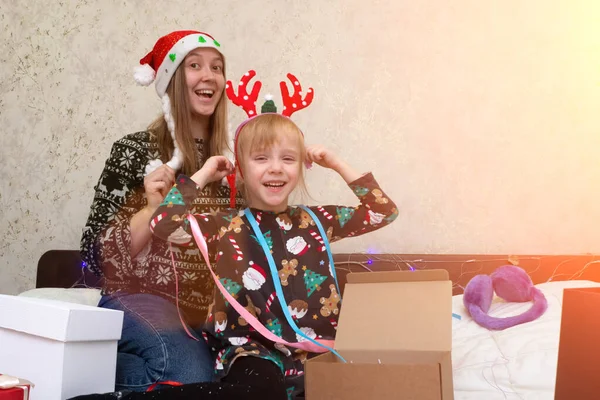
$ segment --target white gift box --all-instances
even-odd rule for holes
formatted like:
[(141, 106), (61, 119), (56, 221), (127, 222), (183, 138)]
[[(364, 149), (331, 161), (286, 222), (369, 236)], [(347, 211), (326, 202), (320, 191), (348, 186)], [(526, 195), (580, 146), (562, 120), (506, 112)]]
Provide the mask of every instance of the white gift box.
[(121, 336), (123, 319), (123, 312), (59, 301), (6, 295), (0, 295), (0, 373), (19, 377), (31, 381), (35, 386), (31, 391), (31, 400), (61, 400), (84, 394), (113, 392), (115, 386), (117, 343)]

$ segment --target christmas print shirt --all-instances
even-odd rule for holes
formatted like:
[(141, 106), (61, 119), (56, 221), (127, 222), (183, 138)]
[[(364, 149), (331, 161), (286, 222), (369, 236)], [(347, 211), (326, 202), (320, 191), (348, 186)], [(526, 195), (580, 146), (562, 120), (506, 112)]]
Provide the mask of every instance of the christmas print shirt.
[[(291, 206), (285, 212), (277, 213), (250, 209), (256, 220), (275, 261), (288, 310), (301, 332), (314, 339), (334, 339), (341, 304), (324, 244), (315, 223), (308, 213), (301, 208)], [(214, 261), (215, 272), (225, 289), (247, 310), (273, 333), (290, 343), (307, 340), (295, 332), (287, 323), (272, 280), (267, 259), (243, 211), (231, 210), (217, 213), (195, 215), (208, 246), (210, 256)], [(304, 391), (303, 363), (315, 354), (271, 342), (254, 330), (218, 292), (214, 299), (203, 334), (206, 341), (216, 353), (215, 374), (221, 379), (238, 356), (255, 356), (269, 359), (280, 367), (285, 376), (291, 396)], [(382, 191), (370, 172), (349, 185), (360, 201), (360, 205), (354, 207), (340, 206), (310, 207), (320, 221), (331, 243), (346, 237), (362, 235), (390, 224), (399, 215), (396, 206)], [(154, 234), (181, 247), (181, 252), (197, 248), (186, 217), (191, 211), (190, 205), (199, 192), (196, 184), (186, 176), (180, 175), (172, 189), (154, 215), (151, 224)]]
[[(133, 260), (130, 254), (130, 218), (147, 205), (143, 183), (145, 168), (149, 160), (160, 158), (158, 147), (152, 133), (145, 131), (127, 135), (114, 143), (109, 157), (97, 183), (88, 219), (83, 231), (80, 247), (81, 258), (91, 271), (102, 278), (102, 291), (104, 295), (120, 291), (131, 293), (146, 293), (158, 295), (174, 303), (176, 294), (174, 274), (168, 244), (154, 236)], [(199, 327), (205, 321), (210, 303), (213, 297), (214, 282), (198, 250), (174, 248), (174, 256), (179, 269), (179, 303), (189, 323)], [(213, 193), (208, 189), (197, 193), (188, 205), (193, 212), (215, 212), (229, 208), (229, 187), (221, 186)], [(198, 159), (202, 165), (204, 158), (203, 140), (196, 140)], [(238, 207), (243, 207), (245, 203), (239, 196), (236, 201)]]

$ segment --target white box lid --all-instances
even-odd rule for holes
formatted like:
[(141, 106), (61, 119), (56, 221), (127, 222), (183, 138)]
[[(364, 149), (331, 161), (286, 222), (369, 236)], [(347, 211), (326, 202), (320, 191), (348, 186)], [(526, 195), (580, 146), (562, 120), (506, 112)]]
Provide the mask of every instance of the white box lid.
[(119, 340), (122, 332), (123, 312), (61, 301), (5, 295), (0, 295), (0, 328), (8, 329), (63, 342), (118, 340)]

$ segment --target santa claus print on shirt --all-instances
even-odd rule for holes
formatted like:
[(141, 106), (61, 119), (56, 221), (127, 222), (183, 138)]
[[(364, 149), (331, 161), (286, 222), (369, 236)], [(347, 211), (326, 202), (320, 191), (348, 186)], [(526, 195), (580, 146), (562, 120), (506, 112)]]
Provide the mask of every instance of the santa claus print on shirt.
[(381, 223), (385, 217), (385, 215), (380, 213), (372, 212), (374, 211), (370, 210), (368, 212), (367, 221), (365, 221), (365, 225), (367, 223), (374, 226), (377, 225)]
[(266, 280), (266, 274), (263, 268), (250, 261), (250, 267), (244, 272), (242, 276), (242, 280), (244, 287), (248, 290), (256, 290), (260, 289)]
[[(315, 339), (317, 336), (313, 328), (307, 327), (303, 327), (299, 329), (305, 335), (311, 339)], [(297, 333), (296, 336), (297, 340), (300, 344), (300, 342), (309, 341), (305, 337)]]
[(295, 237), (290, 239), (286, 242), (286, 247), (289, 252), (297, 256), (303, 255), (311, 247), (307, 243), (304, 238), (300, 236)]
[(246, 337), (230, 337), (228, 339), (231, 344), (235, 346), (241, 346), (247, 343), (248, 342), (248, 338)]

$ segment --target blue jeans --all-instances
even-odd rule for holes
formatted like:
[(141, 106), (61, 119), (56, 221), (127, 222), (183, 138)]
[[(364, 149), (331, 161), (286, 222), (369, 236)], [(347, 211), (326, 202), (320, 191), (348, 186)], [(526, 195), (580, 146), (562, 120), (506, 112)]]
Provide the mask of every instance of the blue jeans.
[(175, 305), (159, 296), (147, 294), (128, 294), (118, 293), (102, 297), (98, 307), (123, 311), (124, 315), (122, 336), (118, 344), (116, 383), (116, 390), (144, 391), (152, 384), (163, 381), (175, 381), (183, 383), (209, 382), (214, 380), (214, 358), (201, 336), (200, 329), (187, 328), (200, 341), (195, 341), (187, 335), (181, 323)]

